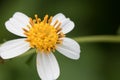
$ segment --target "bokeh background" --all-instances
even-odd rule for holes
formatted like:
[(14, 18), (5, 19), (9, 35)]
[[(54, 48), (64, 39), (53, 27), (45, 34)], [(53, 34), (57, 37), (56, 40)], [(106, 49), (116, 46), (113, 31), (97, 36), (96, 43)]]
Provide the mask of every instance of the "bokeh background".
[[(120, 33), (120, 27), (119, 29), (120, 23), (120, 15), (119, 10), (120, 12), (119, 3), (115, 0), (0, 0), (0, 43), (2, 43), (8, 40), (14, 39), (19, 37), (14, 35), (6, 30), (4, 25), (5, 21), (9, 19), (15, 12), (19, 11), (24, 13), (28, 15), (29, 16), (34, 17), (34, 14), (38, 14), (43, 20), (44, 15), (48, 14), (53, 16), (58, 13), (62, 13), (69, 17), (75, 22), (75, 26), (74, 30), (70, 33), (67, 34), (67, 36), (72, 38), (77, 37), (87, 36), (96, 35), (119, 35)], [(120, 80), (120, 43), (101, 43), (103, 42), (97, 43), (99, 42), (93, 43), (95, 42), (89, 43), (83, 43), (79, 42), (79, 43), (81, 47), (81, 58), (77, 61), (69, 59), (60, 54), (60, 53), (56, 52), (55, 55), (59, 63), (59, 65), (61, 70), (61, 74), (59, 78), (56, 80)], [(40, 80), (40, 79), (37, 73), (36, 66), (36, 54), (29, 54), (31, 55), (20, 57), (18, 57), (10, 60), (6, 60), (4, 63), (0, 63), (0, 80)]]

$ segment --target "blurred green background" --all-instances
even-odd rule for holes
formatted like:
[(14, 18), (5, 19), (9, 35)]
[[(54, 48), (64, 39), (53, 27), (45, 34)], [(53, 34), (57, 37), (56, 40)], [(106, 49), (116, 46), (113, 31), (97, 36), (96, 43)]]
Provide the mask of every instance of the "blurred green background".
[[(119, 3), (115, 1), (118, 1), (116, 0), (0, 0), (0, 43), (2, 43), (8, 40), (14, 39), (19, 37), (14, 35), (6, 30), (4, 25), (5, 21), (9, 19), (15, 12), (19, 11), (24, 13), (28, 15), (29, 16), (34, 17), (34, 14), (38, 14), (42, 19), (46, 14), (53, 15), (53, 16), (58, 13), (62, 13), (66, 15), (68, 17), (75, 22), (75, 26), (74, 30), (70, 33), (67, 34), (67, 36), (72, 38), (81, 36), (102, 35), (119, 35), (120, 33), (120, 27), (119, 29), (120, 21), (120, 15), (119, 10), (120, 12)], [(61, 74), (59, 78), (56, 80), (120, 80), (120, 43), (105, 43), (100, 42), (102, 43), (79, 43), (81, 47), (81, 58), (77, 61), (69, 59), (65, 57), (57, 52), (56, 51), (55, 55), (59, 63), (60, 68), (61, 70)], [(27, 56), (22, 57), (18, 57), (10, 60), (5, 61), (5, 63), (1, 63), (0, 66), (0, 80), (40, 80), (40, 79), (37, 73), (36, 66), (36, 54), (32, 54)]]

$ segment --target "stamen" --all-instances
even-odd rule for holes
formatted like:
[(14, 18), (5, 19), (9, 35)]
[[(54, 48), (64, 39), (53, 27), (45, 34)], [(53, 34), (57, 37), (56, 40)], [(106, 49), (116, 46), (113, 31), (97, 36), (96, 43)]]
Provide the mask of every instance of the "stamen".
[(53, 26), (57, 26), (56, 25), (58, 22), (58, 20), (56, 20)]
[(27, 27), (29, 30), (31, 28), (28, 24)]
[(52, 15), (48, 20), (48, 15), (45, 16), (43, 21), (42, 22), (40, 18), (38, 18), (38, 15), (35, 15), (35, 19), (30, 18), (30, 22), (29, 22), (31, 26), (27, 25), (28, 30), (24, 28), (23, 27), (24, 33), (27, 37), (26, 41), (30, 43), (31, 48), (36, 48), (37, 50), (38, 51), (46, 53), (50, 53), (51, 51), (55, 51), (56, 47), (56, 44), (61, 44), (63, 40), (62, 39), (65, 35), (61, 32), (62, 28), (60, 27), (61, 25), (57, 19), (54, 24), (55, 25), (50, 25), (52, 21)]
[(57, 32), (57, 33), (61, 31), (63, 29), (59, 26), (61, 26), (61, 23), (59, 23), (56, 28)]
[(43, 22), (46, 23), (47, 23), (48, 19), (48, 15), (47, 14), (44, 18)]
[(24, 28), (23, 29), (24, 32), (28, 32), (28, 30)]
[(51, 24), (53, 16), (52, 18), (52, 15), (48, 21), (48, 24)]
[(36, 14), (35, 15), (35, 20), (36, 18), (35, 22), (36, 24), (36, 22), (39, 23), (40, 23), (41, 19), (37, 17), (39, 16)]
[(39, 15), (35, 14), (35, 18), (37, 21), (38, 17), (38, 16)]
[(64, 32), (61, 32), (58, 34), (59, 38), (62, 38), (66, 36), (62, 33)]
[(33, 18), (30, 18), (30, 22), (29, 22), (31, 25), (32, 27), (34, 24), (34, 23), (32, 19)]
[(63, 40), (60, 40), (60, 38), (57, 42), (57, 44), (61, 44)]

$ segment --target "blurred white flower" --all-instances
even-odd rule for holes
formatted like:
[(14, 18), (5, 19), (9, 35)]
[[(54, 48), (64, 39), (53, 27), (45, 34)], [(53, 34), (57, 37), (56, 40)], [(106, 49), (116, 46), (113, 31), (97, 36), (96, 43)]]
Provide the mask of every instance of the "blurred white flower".
[(79, 44), (75, 41), (69, 38), (65, 37), (65, 34), (71, 31), (74, 27), (74, 23), (68, 18), (67, 18), (61, 13), (58, 14), (53, 17), (48, 18), (48, 15), (45, 16), (43, 20), (42, 20), (36, 15), (35, 14), (35, 19), (30, 18), (24, 14), (20, 12), (17, 12), (13, 15), (14, 16), (4, 23), (8, 31), (23, 38), (12, 40), (6, 42), (0, 46), (0, 54), (3, 59), (8, 59), (13, 58), (22, 54), (29, 50), (31, 48), (35, 48), (37, 51), (37, 57), (36, 62), (37, 60), (36, 66), (37, 64), (37, 70), (39, 75), (42, 80), (53, 80), (58, 78), (60, 73), (59, 66), (55, 57), (53, 54), (54, 51), (57, 50), (62, 54), (69, 58), (74, 59), (79, 59), (80, 55), (80, 48)]

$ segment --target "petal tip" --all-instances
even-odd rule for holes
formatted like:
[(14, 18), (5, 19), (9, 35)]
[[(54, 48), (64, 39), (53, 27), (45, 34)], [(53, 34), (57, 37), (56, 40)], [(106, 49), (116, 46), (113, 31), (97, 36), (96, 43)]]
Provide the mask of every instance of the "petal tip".
[(22, 14), (24, 13), (17, 11), (19, 12), (15, 12), (13, 15), (13, 16), (16, 15)]
[(2, 59), (11, 59), (7, 56), (5, 56), (5, 55), (1, 53), (0, 56)]
[(9, 21), (6, 21), (5, 24), (5, 26), (8, 26)]

